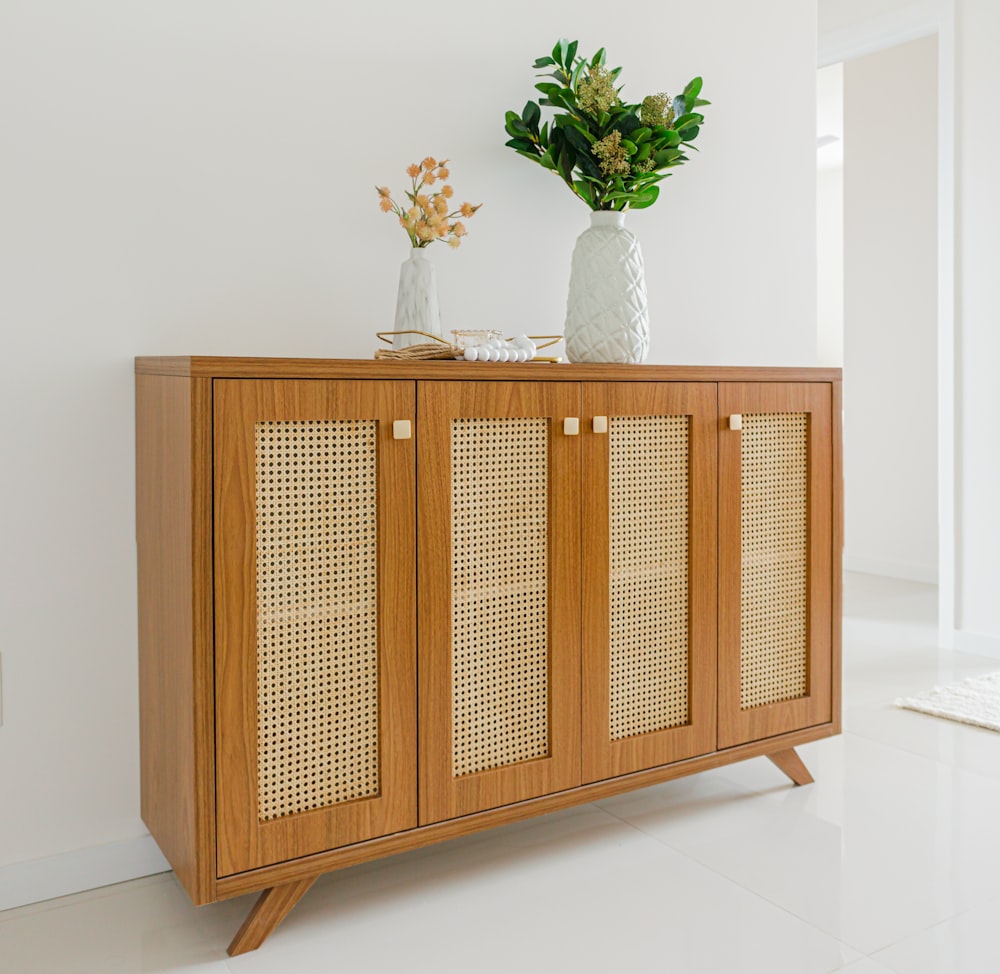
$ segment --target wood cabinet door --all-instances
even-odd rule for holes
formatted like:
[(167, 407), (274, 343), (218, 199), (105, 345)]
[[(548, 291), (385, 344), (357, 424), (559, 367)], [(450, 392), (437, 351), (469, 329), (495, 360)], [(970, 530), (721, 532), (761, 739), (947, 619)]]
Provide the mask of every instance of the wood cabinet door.
[(214, 436), (217, 842), (217, 874), (223, 876), (413, 827), (416, 823), (415, 657), (415, 455), (413, 439), (393, 439), (393, 421), (415, 419), (415, 389), (412, 381), (226, 380), (214, 382)]
[(425, 824), (512, 803), (580, 784), (579, 651), (579, 436), (567, 432), (563, 419), (579, 416), (579, 386), (575, 383), (526, 382), (420, 382), (418, 388), (418, 500), (420, 757), (420, 823)]
[(831, 721), (832, 712), (833, 470), (832, 387), (830, 383), (724, 383), (719, 386), (720, 567), (719, 644), (719, 748), (723, 748)]
[(595, 781), (712, 752), (716, 745), (716, 674), (717, 386), (713, 383), (634, 383), (584, 383), (583, 388), (583, 565), (582, 728), (584, 781)]

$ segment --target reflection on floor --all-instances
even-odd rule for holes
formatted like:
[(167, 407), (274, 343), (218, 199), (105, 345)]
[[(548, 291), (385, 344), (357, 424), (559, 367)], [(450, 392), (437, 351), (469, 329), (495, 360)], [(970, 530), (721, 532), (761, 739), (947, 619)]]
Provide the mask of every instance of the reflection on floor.
[(817, 783), (797, 790), (764, 758), (323, 877), (261, 950), (230, 960), (224, 948), (253, 902), (248, 897), (195, 910), (169, 873), (0, 914), (0, 969), (6, 974), (166, 972), (397, 972), (440, 974), (639, 972), (808, 974), (841, 971), (857, 974), (974, 974), (1000, 971), (1000, 790), (1000, 734), (892, 708), (893, 698), (1000, 667), (1000, 661), (935, 649), (935, 590), (929, 586), (859, 575), (848, 576), (845, 627), (845, 735), (800, 749)]

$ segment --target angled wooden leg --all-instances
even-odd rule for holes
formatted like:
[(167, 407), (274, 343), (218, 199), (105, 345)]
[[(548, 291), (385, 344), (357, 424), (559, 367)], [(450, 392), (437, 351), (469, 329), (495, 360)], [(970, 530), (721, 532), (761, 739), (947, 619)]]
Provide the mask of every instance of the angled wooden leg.
[(233, 956), (257, 949), (277, 927), (312, 885), (317, 877), (313, 877), (306, 879), (292, 882), (264, 890), (228, 948), (228, 955)]
[(770, 761), (793, 781), (796, 786), (812, 783), (814, 779), (793, 747), (767, 755)]

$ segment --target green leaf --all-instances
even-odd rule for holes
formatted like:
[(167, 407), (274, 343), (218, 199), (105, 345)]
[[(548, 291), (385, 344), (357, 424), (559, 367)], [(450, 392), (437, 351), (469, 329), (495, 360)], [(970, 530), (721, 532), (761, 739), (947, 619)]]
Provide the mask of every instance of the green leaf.
[(641, 193), (630, 203), (630, 207), (634, 209), (642, 209), (650, 206), (655, 203), (659, 195), (659, 187), (653, 186)]
[(529, 100), (525, 105), (522, 114), (524, 122), (531, 131), (537, 134), (541, 114), (539, 106), (534, 102)]
[(687, 128), (681, 133), (682, 137), (682, 141), (686, 144), (694, 141), (697, 137), (700, 131), (700, 126), (693, 126)]
[(691, 80), (684, 89), (683, 94), (686, 104), (693, 105), (702, 89), (703, 80), (700, 76)]
[(588, 145), (593, 144), (598, 138), (591, 132), (589, 127), (583, 121), (572, 115), (559, 115), (555, 117), (554, 122), (557, 127), (563, 130), (573, 129), (585, 138)]
[(641, 128), (641, 123), (637, 115), (633, 113), (630, 108), (624, 111), (621, 109), (613, 109), (615, 123), (614, 127), (618, 129), (622, 135), (634, 141), (633, 137), (633, 133)]
[(594, 67), (599, 65), (603, 66), (606, 54), (605, 48), (602, 47), (595, 53), (590, 62), (590, 66)]
[(654, 167), (661, 168), (673, 164), (681, 156), (681, 152), (677, 149), (673, 148), (668, 148), (659, 151), (653, 156)]
[(510, 111), (506, 113), (505, 124), (505, 130), (512, 136), (517, 137), (529, 134), (529, 129), (515, 112)]
[(704, 122), (704, 116), (698, 113), (691, 112), (678, 116), (673, 123), (673, 127), (678, 131), (692, 123), (699, 125)]
[(588, 154), (592, 151), (590, 144), (584, 135), (575, 126), (564, 126), (563, 130), (566, 138), (566, 142), (574, 147), (580, 153)]
[(631, 132), (630, 135), (631, 140), (637, 144), (640, 144), (648, 140), (652, 133), (652, 128), (640, 127)]
[(572, 174), (576, 161), (576, 155), (572, 148), (568, 145), (564, 144), (560, 151), (557, 161), (557, 169), (561, 177), (568, 183), (572, 183)]
[(578, 41), (575, 40), (569, 44), (567, 51), (565, 63), (567, 67), (571, 66), (575, 60), (578, 47)]
[(579, 196), (592, 208), (594, 204), (594, 194), (592, 185), (584, 180), (574, 180), (573, 187)]
[(684, 96), (680, 95), (673, 98), (672, 106), (675, 116), (680, 117), (686, 110), (686, 104)]
[(637, 153), (638, 149), (635, 143), (627, 139), (621, 139), (621, 146), (630, 157)]
[(639, 146), (635, 161), (638, 162), (643, 162), (649, 158), (652, 153), (652, 146), (650, 142), (645, 142)]
[(553, 171), (556, 169), (555, 156), (555, 152), (554, 148), (550, 146), (542, 155), (538, 160), (539, 164), (545, 168)]
[(551, 82), (539, 82), (534, 85), (535, 89), (550, 97), (555, 92), (559, 92), (562, 90), (562, 86)]
[(512, 138), (505, 143), (505, 145), (527, 153), (531, 153), (533, 157), (537, 158), (540, 154), (537, 150), (533, 143), (527, 140), (516, 138)]
[(556, 61), (550, 57), (537, 58), (532, 67), (538, 69), (556, 64)]

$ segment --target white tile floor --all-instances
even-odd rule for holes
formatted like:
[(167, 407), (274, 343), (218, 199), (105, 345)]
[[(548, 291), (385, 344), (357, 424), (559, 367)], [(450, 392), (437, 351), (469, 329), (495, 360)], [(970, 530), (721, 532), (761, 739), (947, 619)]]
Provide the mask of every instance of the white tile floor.
[(253, 901), (249, 897), (195, 910), (169, 873), (0, 914), (0, 970), (5, 974), (180, 972), (203, 974), (343, 971), (490, 974), (494, 972), (676, 972), (680, 974), (807, 974), (840, 971), (858, 974), (998, 974), (1000, 966), (1000, 734), (894, 709), (892, 699), (944, 682), (1000, 669), (999, 661), (934, 649), (934, 589), (865, 575), (848, 577), (845, 629), (845, 735), (800, 749), (817, 783), (795, 790), (764, 758), (323, 877), (260, 951), (229, 960), (224, 949)]

